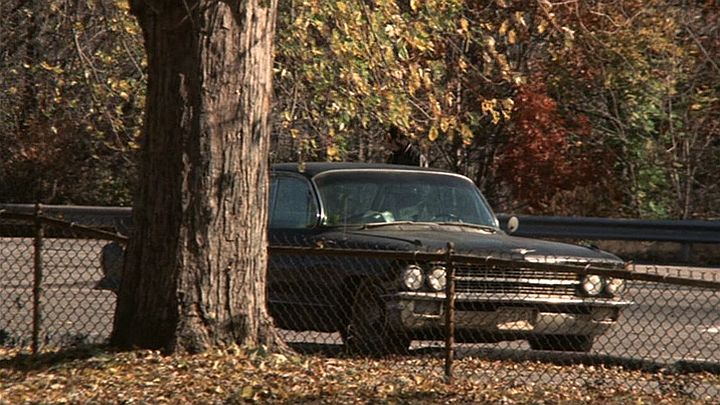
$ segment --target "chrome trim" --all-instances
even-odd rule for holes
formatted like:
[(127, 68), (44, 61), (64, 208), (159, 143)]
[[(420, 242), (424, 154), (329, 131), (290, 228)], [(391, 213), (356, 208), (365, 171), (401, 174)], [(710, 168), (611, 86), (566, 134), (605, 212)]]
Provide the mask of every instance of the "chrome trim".
[[(580, 298), (582, 297), (569, 298), (549, 297), (541, 295), (534, 296), (525, 293), (509, 294), (460, 293), (456, 293), (456, 301), (469, 302), (488, 303), (507, 304), (505, 303), (518, 304), (551, 305), (578, 305), (608, 307), (621, 307), (635, 304), (631, 301), (616, 300), (599, 298)], [(383, 297), (387, 299), (428, 300), (446, 300), (445, 292), (399, 292), (392, 294), (387, 294)]]

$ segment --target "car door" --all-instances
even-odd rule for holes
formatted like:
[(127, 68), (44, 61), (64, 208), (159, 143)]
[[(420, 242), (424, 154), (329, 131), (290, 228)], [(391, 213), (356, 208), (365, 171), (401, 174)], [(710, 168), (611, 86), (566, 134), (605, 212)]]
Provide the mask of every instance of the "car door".
[(270, 250), (267, 285), (268, 293), (268, 307), (278, 326), (289, 329), (302, 330), (334, 330), (335, 326), (332, 314), (336, 311), (332, 293), (328, 289), (327, 279), (332, 270), (327, 264), (327, 257), (308, 254), (302, 255), (274, 252), (272, 247), (297, 246), (316, 246), (319, 230), (318, 225), (320, 213), (318, 199), (310, 181), (303, 176), (291, 173), (276, 173), (271, 173), (268, 231)]

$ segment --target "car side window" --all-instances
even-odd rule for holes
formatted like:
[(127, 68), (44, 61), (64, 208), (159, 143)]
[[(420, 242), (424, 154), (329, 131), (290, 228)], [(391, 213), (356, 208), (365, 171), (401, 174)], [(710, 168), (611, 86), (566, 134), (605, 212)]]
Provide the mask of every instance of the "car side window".
[(269, 207), (269, 228), (303, 229), (311, 227), (315, 224), (318, 216), (318, 210), (315, 198), (310, 183), (303, 178), (293, 176), (281, 175), (274, 175), (271, 180), (270, 186)]

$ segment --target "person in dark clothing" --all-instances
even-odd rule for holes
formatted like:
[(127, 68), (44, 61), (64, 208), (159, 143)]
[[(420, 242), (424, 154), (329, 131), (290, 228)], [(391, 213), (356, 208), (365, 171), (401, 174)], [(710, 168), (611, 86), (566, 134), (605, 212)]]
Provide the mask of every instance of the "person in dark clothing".
[(407, 165), (427, 167), (427, 163), (425, 158), (417, 146), (412, 143), (405, 135), (401, 134), (399, 128), (393, 124), (386, 133), (386, 142), (392, 154), (388, 158), (387, 163), (403, 165)]

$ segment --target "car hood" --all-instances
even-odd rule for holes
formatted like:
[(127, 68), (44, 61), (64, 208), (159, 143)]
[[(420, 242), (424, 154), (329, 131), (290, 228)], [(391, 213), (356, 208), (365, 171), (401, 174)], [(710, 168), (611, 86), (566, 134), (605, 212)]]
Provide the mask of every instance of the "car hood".
[(449, 242), (453, 244), (456, 253), (461, 254), (498, 255), (514, 259), (523, 258), (529, 261), (579, 263), (577, 262), (616, 263), (623, 261), (613, 254), (598, 249), (565, 243), (511, 236), (501, 231), (491, 231), (461, 225), (415, 224), (383, 224), (379, 226), (370, 226), (360, 229), (334, 229), (323, 234), (323, 239), (335, 242), (339, 247), (368, 249), (438, 251), (446, 249)]

